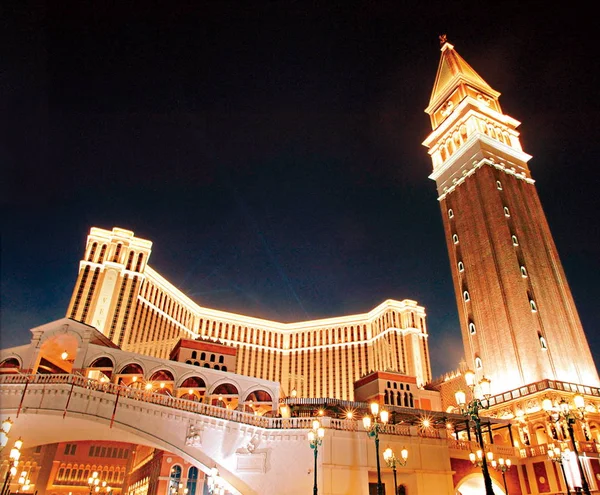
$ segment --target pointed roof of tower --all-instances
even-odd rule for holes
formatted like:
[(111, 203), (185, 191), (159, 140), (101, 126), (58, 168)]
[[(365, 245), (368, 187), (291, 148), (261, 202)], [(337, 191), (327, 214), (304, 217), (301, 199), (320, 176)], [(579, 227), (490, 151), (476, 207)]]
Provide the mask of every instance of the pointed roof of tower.
[(429, 104), (429, 108), (435, 107), (442, 99), (446, 98), (452, 89), (463, 83), (467, 84), (487, 94), (495, 99), (501, 94), (491, 88), (487, 82), (454, 50), (454, 46), (447, 41), (446, 35), (440, 36), (441, 50), (441, 56), (434, 85)]

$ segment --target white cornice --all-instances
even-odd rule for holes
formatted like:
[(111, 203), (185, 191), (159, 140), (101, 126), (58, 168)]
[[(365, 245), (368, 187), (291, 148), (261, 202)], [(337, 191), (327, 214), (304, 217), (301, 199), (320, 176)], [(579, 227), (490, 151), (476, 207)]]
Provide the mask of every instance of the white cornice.
[(464, 159), (465, 152), (472, 148), (476, 141), (480, 141), (501, 152), (517, 161), (525, 163), (532, 158), (532, 156), (522, 151), (516, 149), (488, 136), (481, 132), (478, 131), (473, 133), (465, 143), (461, 146), (460, 150), (452, 155), (444, 164), (433, 171), (429, 176), (429, 179), (436, 180), (449, 170), (454, 167), (457, 162)]
[(536, 182), (531, 178), (526, 176), (524, 172), (517, 173), (515, 169), (507, 167), (506, 165), (502, 163), (498, 164), (487, 158), (481, 159), (483, 160), (473, 162), (473, 166), (468, 170), (451, 186), (446, 189), (443, 194), (438, 197), (438, 201), (442, 201), (446, 196), (452, 192), (480, 167), (485, 165), (492, 166), (510, 175), (512, 175), (516, 178), (522, 180), (530, 184), (534, 184)]

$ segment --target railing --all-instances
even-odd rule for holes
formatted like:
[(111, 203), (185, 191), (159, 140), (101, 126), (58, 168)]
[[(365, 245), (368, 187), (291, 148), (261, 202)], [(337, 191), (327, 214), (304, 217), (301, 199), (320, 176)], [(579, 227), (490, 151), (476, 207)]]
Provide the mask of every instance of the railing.
[(578, 393), (596, 397), (600, 397), (600, 388), (587, 386), (573, 383), (547, 379), (537, 382), (491, 397), (488, 402), (490, 406), (494, 406), (516, 399), (520, 398), (550, 389), (558, 391), (573, 393)]
[[(306, 417), (279, 418), (260, 416), (253, 414), (189, 400), (165, 395), (145, 390), (87, 378), (81, 375), (59, 374), (7, 374), (0, 376), (0, 386), (11, 385), (70, 385), (88, 390), (114, 395), (115, 401), (119, 398), (134, 400), (216, 418), (269, 429), (311, 429), (314, 418)], [(387, 434), (403, 436), (417, 436), (431, 438), (443, 438), (438, 429), (432, 428), (418, 428), (403, 424), (385, 424), (383, 432)], [(361, 431), (356, 420), (321, 417), (323, 426), (332, 429), (347, 431)]]

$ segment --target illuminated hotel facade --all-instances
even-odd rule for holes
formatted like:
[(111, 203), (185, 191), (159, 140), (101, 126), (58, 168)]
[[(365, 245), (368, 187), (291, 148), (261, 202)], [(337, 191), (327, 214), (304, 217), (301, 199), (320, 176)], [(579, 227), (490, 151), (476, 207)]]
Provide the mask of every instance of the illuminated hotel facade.
[(284, 392), (289, 395), (294, 390), (299, 397), (320, 398), (333, 397), (344, 400), (354, 400), (354, 382), (374, 371), (391, 371), (414, 377), (419, 387), (431, 381), (425, 309), (412, 300), (386, 300), (368, 313), (292, 323), (282, 323), (203, 307), (194, 302), (147, 264), (153, 244), (149, 241), (135, 237), (133, 232), (119, 228), (108, 230), (93, 227), (88, 235), (84, 258), (80, 262), (78, 277), (66, 316), (93, 326), (124, 350), (166, 359), (180, 339), (211, 339), (238, 349), (235, 373), (281, 383)]

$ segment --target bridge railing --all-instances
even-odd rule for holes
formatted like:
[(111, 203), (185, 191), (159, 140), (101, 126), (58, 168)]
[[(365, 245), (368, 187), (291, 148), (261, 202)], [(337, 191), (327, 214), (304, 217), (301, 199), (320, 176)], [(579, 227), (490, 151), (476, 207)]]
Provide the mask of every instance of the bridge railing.
[[(124, 398), (221, 419), (269, 429), (310, 429), (315, 418), (307, 417), (296, 417), (288, 418), (260, 416), (250, 413), (225, 408), (137, 388), (88, 378), (81, 375), (65, 374), (12, 374), (0, 374), (0, 386), (13, 385), (23, 385), (27, 386), (36, 385), (68, 385), (115, 396), (115, 401)], [(382, 432), (392, 435), (407, 436), (418, 436), (430, 438), (443, 438), (439, 430), (434, 428), (420, 428), (406, 424), (385, 424)], [(319, 418), (325, 428), (347, 431), (361, 431), (362, 427), (357, 420), (324, 417)]]

